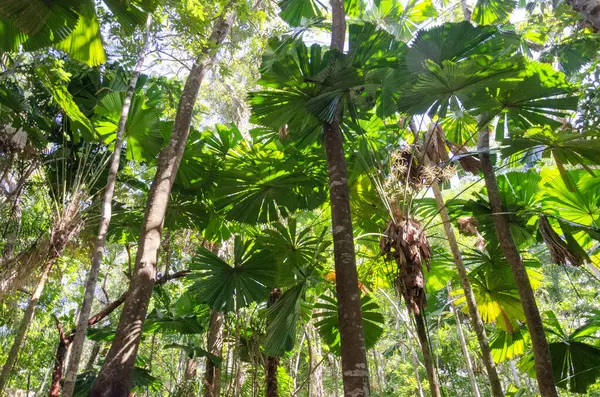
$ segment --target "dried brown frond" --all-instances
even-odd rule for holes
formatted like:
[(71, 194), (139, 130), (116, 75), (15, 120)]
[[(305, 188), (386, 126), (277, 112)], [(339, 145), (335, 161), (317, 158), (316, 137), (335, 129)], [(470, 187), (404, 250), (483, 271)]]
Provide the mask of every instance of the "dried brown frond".
[(431, 124), (428, 131), (425, 141), (425, 149), (428, 156), (430, 160), (436, 164), (447, 163), (449, 160), (449, 158), (445, 143), (445, 135), (441, 126), (437, 122)]
[(554, 230), (545, 216), (541, 215), (539, 221), (539, 231), (550, 253), (553, 262), (557, 264), (579, 266), (584, 265), (586, 258), (577, 253), (570, 250), (567, 244)]
[(285, 141), (288, 139), (289, 135), (289, 129), (287, 124), (285, 124), (278, 129), (278, 133), (280, 140)]
[(481, 164), (480, 160), (476, 157), (471, 155), (469, 156), (464, 156), (464, 154), (468, 152), (467, 148), (448, 141), (448, 145), (455, 156), (459, 156), (458, 161), (465, 172), (468, 172), (478, 176), (481, 170)]
[(476, 248), (481, 251), (483, 251), (485, 247), (485, 240), (479, 232), (478, 227), (478, 221), (474, 217), (470, 216), (466, 216), (458, 219), (459, 229), (462, 234), (471, 234), (477, 236), (478, 240), (476, 244)]
[(414, 313), (419, 314), (426, 303), (425, 294), (425, 280), (423, 270), (423, 263), (429, 268), (429, 264), (432, 255), (432, 251), (422, 227), (415, 219), (403, 219), (398, 222), (390, 221), (380, 241), (380, 252), (389, 260), (395, 260), (398, 268), (398, 275), (396, 281), (398, 289), (404, 298), (407, 305)]

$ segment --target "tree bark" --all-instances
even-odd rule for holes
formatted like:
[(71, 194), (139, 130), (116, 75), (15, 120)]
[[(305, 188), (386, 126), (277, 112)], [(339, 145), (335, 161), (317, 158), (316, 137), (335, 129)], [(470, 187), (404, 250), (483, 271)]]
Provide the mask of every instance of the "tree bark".
[(600, 0), (566, 0), (566, 3), (572, 7), (576, 11), (582, 14), (586, 22), (588, 22), (595, 31), (600, 31)]
[[(278, 380), (277, 376), (280, 359), (277, 357), (271, 356), (267, 356), (266, 393), (266, 397), (278, 397)], [(274, 305), (277, 300), (281, 297), (282, 293), (281, 289), (275, 287), (271, 292), (268, 301), (267, 306), (270, 307)]]
[[(329, 180), (336, 280), (336, 287), (341, 344), (342, 374), (345, 395), (359, 397), (370, 395), (368, 364), (362, 322), (362, 315), (354, 245), (353, 232), (345, 156), (341, 128), (341, 112), (338, 108), (333, 123), (324, 123), (324, 145), (326, 154)], [(342, 52), (344, 48), (345, 35), (346, 29), (344, 5), (344, 0), (331, 0), (332, 18), (331, 49)]]
[(537, 305), (532, 287), (520, 254), (512, 236), (508, 220), (505, 213), (489, 151), (489, 130), (485, 128), (479, 132), (478, 149), (486, 186), (496, 231), (500, 246), (513, 274), (524, 311), (531, 339), (534, 356), (536, 376), (540, 393), (544, 397), (554, 397), (558, 396), (553, 376), (551, 359), (541, 317)]
[(307, 326), (307, 344), (309, 349), (310, 363), (309, 373), (310, 375), (310, 382), (309, 397), (324, 397), (323, 376), (323, 366), (320, 364), (322, 360), (322, 351), (319, 338), (315, 328), (310, 322)]
[(233, 20), (233, 13), (223, 14), (216, 22), (209, 40), (209, 45), (204, 49), (202, 58), (195, 62), (186, 81), (181, 97), (170, 141), (159, 157), (157, 170), (150, 190), (138, 246), (134, 270), (129, 290), (129, 296), (124, 306), (117, 329), (116, 335), (102, 368), (90, 393), (90, 397), (128, 397), (131, 387), (133, 370), (150, 299), (156, 279), (156, 269), (158, 250), (160, 245), (162, 228), (172, 186), (186, 145), (195, 105), (201, 83), (207, 71), (215, 60), (216, 50), (225, 39)]
[[(207, 339), (207, 351), (216, 356), (221, 357), (223, 352), (223, 341), (224, 319), (224, 313), (216, 311), (211, 311), (208, 336)], [(204, 397), (219, 397), (221, 388), (221, 366), (216, 366), (208, 356), (206, 359), (206, 370), (204, 376)]]
[[(454, 316), (456, 322), (457, 334), (463, 355), (465, 359), (467, 370), (471, 383), (473, 395), (475, 397), (479, 397), (481, 396), (477, 382), (474, 372), (472, 363), (465, 339), (463, 331), (460, 317), (454, 302), (451, 302), (450, 306)], [(451, 299), (450, 293), (451, 289), (450, 282), (448, 282), (449, 299)]]
[(146, 27), (144, 35), (144, 41), (131, 77), (125, 96), (114, 143), (114, 147), (107, 179), (102, 206), (102, 214), (91, 262), (91, 266), (88, 273), (83, 300), (81, 306), (75, 334), (73, 339), (70, 356), (64, 383), (62, 397), (72, 397), (74, 390), (77, 374), (85, 340), (86, 330), (94, 299), (94, 294), (96, 287), (104, 253), (106, 238), (112, 215), (112, 204), (120, 160), (122, 144), (132, 99), (139, 75), (144, 62), (148, 46), (151, 18), (150, 12), (147, 17)]
[(434, 361), (430, 346), (423, 313), (418, 314), (413, 312), (413, 316), (414, 316), (417, 334), (421, 347), (424, 364), (426, 368), (429, 383), (432, 397), (441, 397), (441, 393), (436, 370), (434, 366)]
[(492, 355), (485, 329), (476, 301), (475, 296), (472, 290), (464, 262), (444, 200), (439, 187), (438, 183), (434, 180), (432, 187), (443, 224), (444, 229), (453, 257), (464, 293), (471, 323), (478, 340), (482, 355), (482, 359), (486, 368), (493, 397), (504, 397), (502, 387)]
[(58, 257), (58, 255), (47, 261), (46, 265), (42, 272), (41, 276), (28, 304), (16, 335), (5, 363), (0, 374), (0, 396), (8, 381), (9, 377), (17, 358), (28, 329), (34, 317), (36, 307), (38, 303), (52, 268)]
[[(76, 330), (74, 328), (69, 335), (65, 335), (62, 326), (57, 318), (55, 317), (56, 324), (59, 334), (59, 343), (57, 347), (53, 372), (50, 390), (48, 397), (58, 397), (60, 394), (60, 382), (62, 379), (63, 372), (66, 358), (69, 347), (73, 341)], [(102, 310), (91, 317), (88, 322), (88, 326), (93, 326), (110, 314), (126, 300), (127, 293), (123, 293), (118, 299), (109, 304)], [(93, 353), (94, 359), (99, 350), (99, 345), (97, 342), (97, 348), (96, 353)]]

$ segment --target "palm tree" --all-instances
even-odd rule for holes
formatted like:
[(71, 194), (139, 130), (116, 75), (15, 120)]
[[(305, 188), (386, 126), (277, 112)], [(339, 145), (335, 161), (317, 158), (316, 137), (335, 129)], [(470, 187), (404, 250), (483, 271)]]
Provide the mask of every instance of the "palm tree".
[[(542, 324), (528, 277), (519, 253), (513, 241), (497, 186), (493, 165), (490, 158), (487, 125), (497, 115), (502, 115), (499, 127), (512, 130), (521, 126), (530, 126), (542, 123), (557, 124), (554, 118), (575, 107), (574, 100), (565, 96), (569, 92), (563, 77), (543, 66), (529, 62), (526, 68), (534, 73), (512, 85), (502, 83), (504, 76), (518, 76), (523, 64), (518, 58), (501, 60), (502, 38), (492, 27), (473, 28), (464, 22), (456, 25), (447, 25), (424, 33), (413, 45), (415, 53), (407, 52), (405, 56), (406, 62), (401, 68), (410, 72), (423, 71), (414, 82), (406, 83), (407, 91), (399, 97), (399, 109), (413, 113), (428, 112), (430, 116), (437, 115), (442, 118), (446, 116), (449, 107), (463, 106), (464, 110), (472, 109), (480, 115), (480, 158), (499, 240), (513, 271), (532, 336), (540, 390), (550, 396), (556, 395), (553, 379), (549, 375), (551, 364)], [(444, 50), (435, 54), (426, 44), (429, 36)], [(555, 78), (548, 80), (540, 76), (547, 72)], [(477, 67), (469, 66), (476, 58), (479, 62)], [(491, 87), (498, 84), (500, 89), (495, 90)], [(488, 98), (488, 103), (481, 102), (482, 98)], [(460, 37), (453, 35), (462, 30)], [(442, 41), (450, 39), (446, 44)]]

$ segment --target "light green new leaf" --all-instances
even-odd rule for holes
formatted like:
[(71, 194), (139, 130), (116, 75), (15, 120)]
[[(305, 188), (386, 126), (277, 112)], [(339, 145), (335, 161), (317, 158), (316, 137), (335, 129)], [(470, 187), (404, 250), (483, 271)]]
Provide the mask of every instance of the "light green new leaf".
[(480, 25), (488, 25), (505, 22), (510, 16), (512, 12), (517, 6), (517, 0), (478, 0), (474, 8), (472, 16), (473, 21)]
[(79, 12), (80, 16), (76, 26), (70, 35), (62, 41), (56, 44), (55, 47), (68, 53), (70, 57), (91, 66), (96, 66), (105, 62), (106, 58), (100, 32), (100, 28), (93, 2), (89, 0), (82, 2)]
[[(124, 140), (126, 144), (127, 159), (130, 160), (150, 162), (155, 160), (162, 147), (163, 139), (160, 132), (163, 125), (159, 122), (159, 110), (148, 106), (143, 91), (138, 91), (133, 96), (125, 129)], [(109, 145), (115, 139), (121, 115), (125, 93), (121, 92), (113, 92), (104, 96), (100, 102), (100, 106), (96, 109), (97, 119), (94, 124), (102, 140)]]
[(90, 139), (93, 137), (93, 128), (90, 121), (82, 112), (74, 101), (72, 96), (67, 89), (65, 82), (56, 77), (51, 71), (39, 67), (36, 71), (36, 75), (47, 90), (72, 123), (72, 130), (85, 138)]

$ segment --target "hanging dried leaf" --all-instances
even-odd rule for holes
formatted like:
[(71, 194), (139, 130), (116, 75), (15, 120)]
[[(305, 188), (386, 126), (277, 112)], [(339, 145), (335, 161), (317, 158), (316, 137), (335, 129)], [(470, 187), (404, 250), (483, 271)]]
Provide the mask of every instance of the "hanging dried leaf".
[(454, 142), (446, 141), (450, 149), (454, 154), (453, 159), (456, 159), (461, 165), (464, 171), (477, 175), (481, 172), (481, 164), (480, 160), (472, 155), (467, 155), (468, 151), (464, 146), (455, 144)]
[(570, 264), (574, 266), (580, 266), (584, 264), (586, 259), (577, 253), (570, 250), (567, 244), (554, 230), (545, 216), (541, 215), (539, 218), (539, 231), (550, 253), (553, 263), (565, 265)]
[(416, 314), (420, 314), (426, 303), (425, 292), (425, 280), (423, 272), (423, 263), (429, 268), (429, 264), (432, 255), (432, 251), (426, 236), (418, 221), (410, 219), (404, 219), (399, 222), (390, 221), (380, 241), (381, 253), (389, 260), (395, 260), (398, 268), (397, 287), (403, 296), (408, 307)]
[(458, 219), (459, 230), (462, 234), (473, 235), (477, 236), (478, 240), (476, 244), (476, 248), (482, 252), (485, 248), (485, 240), (478, 230), (478, 221), (474, 217), (470, 216), (466, 216)]
[(428, 131), (425, 141), (425, 150), (429, 158), (433, 163), (437, 165), (448, 162), (449, 158), (445, 143), (445, 135), (441, 126), (437, 122), (431, 124)]

